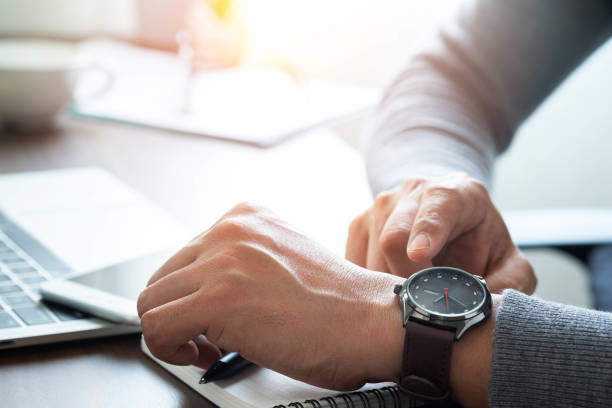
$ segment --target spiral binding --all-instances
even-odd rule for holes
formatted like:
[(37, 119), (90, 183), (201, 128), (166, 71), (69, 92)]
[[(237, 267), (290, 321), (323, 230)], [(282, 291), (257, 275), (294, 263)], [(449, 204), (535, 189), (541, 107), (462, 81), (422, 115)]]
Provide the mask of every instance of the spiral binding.
[[(330, 396), (319, 399), (311, 399), (300, 402), (296, 401), (283, 405), (277, 405), (272, 408), (340, 408), (339, 402), (344, 404), (342, 405), (347, 408), (415, 408), (421, 404), (414, 400), (408, 400), (408, 406), (402, 406), (402, 402), (397, 387), (387, 386), (379, 389), (339, 394), (335, 396)], [(392, 405), (388, 407), (385, 401), (385, 396), (391, 396)]]

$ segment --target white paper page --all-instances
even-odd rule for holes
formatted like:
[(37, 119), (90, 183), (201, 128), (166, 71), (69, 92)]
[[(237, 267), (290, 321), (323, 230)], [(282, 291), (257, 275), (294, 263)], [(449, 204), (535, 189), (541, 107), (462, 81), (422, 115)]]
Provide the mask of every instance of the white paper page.
[[(128, 122), (142, 125), (241, 141), (265, 146), (276, 143), (283, 139), (321, 124), (366, 111), (377, 104), (380, 96), (380, 90), (331, 81), (297, 79), (288, 73), (280, 70), (252, 68), (236, 68), (201, 72), (188, 79), (189, 68), (172, 54), (153, 51), (110, 41), (94, 41), (83, 46), (83, 51), (113, 73), (113, 87), (109, 92), (98, 98), (83, 101), (73, 107), (73, 111), (79, 115)], [(81, 84), (92, 89), (93, 85)]]
[[(204, 370), (191, 366), (174, 366), (161, 361), (152, 356), (145, 343), (141, 339), (141, 348), (144, 353), (196, 391), (212, 402), (224, 408), (271, 408), (276, 405), (286, 405), (291, 402), (302, 402), (309, 399), (319, 399), (340, 394), (338, 391), (324, 389), (312, 386), (267, 369), (256, 367), (250, 368), (229, 379), (209, 384), (198, 384)], [(394, 386), (394, 383), (380, 383), (376, 384), (367, 384), (358, 391), (364, 391)], [(372, 408), (379, 406), (376, 402), (376, 395), (370, 394), (367, 399), (372, 403)], [(388, 393), (383, 393), (386, 402), (393, 402), (392, 395)], [(407, 405), (409, 398), (396, 394)], [(336, 401), (339, 408), (344, 405), (340, 402)], [(354, 396), (353, 401), (358, 402), (359, 398)], [(420, 406), (418, 403), (410, 406)], [(391, 403), (386, 406), (395, 406)]]

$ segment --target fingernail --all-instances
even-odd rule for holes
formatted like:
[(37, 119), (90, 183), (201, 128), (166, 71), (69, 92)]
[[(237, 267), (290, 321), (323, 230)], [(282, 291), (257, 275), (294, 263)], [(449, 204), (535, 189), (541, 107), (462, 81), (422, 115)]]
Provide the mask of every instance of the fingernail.
[(421, 234), (417, 235), (410, 243), (408, 247), (408, 252), (411, 252), (426, 249), (430, 247), (430, 241), (429, 237), (425, 234), (421, 233)]

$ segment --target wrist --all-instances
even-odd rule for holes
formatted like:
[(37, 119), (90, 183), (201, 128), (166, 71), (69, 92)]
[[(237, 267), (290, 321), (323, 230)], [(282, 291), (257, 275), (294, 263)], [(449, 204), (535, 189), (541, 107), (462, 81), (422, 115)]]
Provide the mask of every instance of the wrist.
[(399, 284), (405, 279), (393, 275), (376, 272), (379, 283), (376, 287), (375, 300), (372, 304), (373, 308), (371, 313), (368, 334), (371, 349), (374, 353), (371, 359), (367, 360), (368, 365), (366, 382), (397, 382), (401, 373), (402, 358), (405, 330), (402, 326), (402, 313), (398, 305), (397, 296), (393, 291), (394, 285)]
[[(492, 309), (488, 319), (467, 331), (459, 341), (454, 342), (451, 358), (449, 379), (454, 400), (466, 407), (474, 407), (487, 406), (490, 370), (492, 356), (496, 309), (501, 301), (501, 296), (492, 294)], [(405, 330), (402, 326), (402, 315), (397, 299), (391, 288), (397, 283), (401, 283), (403, 279), (388, 275), (391, 279), (383, 287), (387, 285), (387, 293), (382, 292), (378, 297), (377, 311), (373, 316), (374, 325), (371, 334), (373, 349), (379, 351), (378, 356), (369, 365), (367, 382), (397, 382), (400, 377), (404, 348)]]
[(458, 342), (454, 344), (451, 360), (450, 373), (450, 382), (454, 400), (464, 407), (486, 407), (488, 402), (488, 394), (493, 346), (496, 310), (501, 302), (502, 295), (492, 294), (492, 307), (490, 317), (482, 323), (467, 331)]

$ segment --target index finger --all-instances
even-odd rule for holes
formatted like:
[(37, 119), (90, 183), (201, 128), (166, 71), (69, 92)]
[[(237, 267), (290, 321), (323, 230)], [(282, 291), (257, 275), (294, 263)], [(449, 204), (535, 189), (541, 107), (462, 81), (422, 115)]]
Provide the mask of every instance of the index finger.
[(387, 264), (394, 275), (401, 276), (408, 276), (417, 271), (432, 265), (429, 263), (415, 263), (409, 258), (406, 250), (415, 217), (419, 208), (422, 193), (421, 184), (407, 194), (405, 194), (400, 198), (392, 212), (389, 216), (381, 233), (380, 238), (380, 242)]
[(466, 189), (457, 190), (441, 185), (433, 185), (424, 192), (413, 226), (407, 248), (407, 252), (410, 259), (416, 262), (430, 261), (450, 241), (454, 240), (457, 236), (474, 228), (482, 221), (487, 211), (489, 203), (479, 200), (467, 200), (468, 197), (480, 197), (479, 193)]

